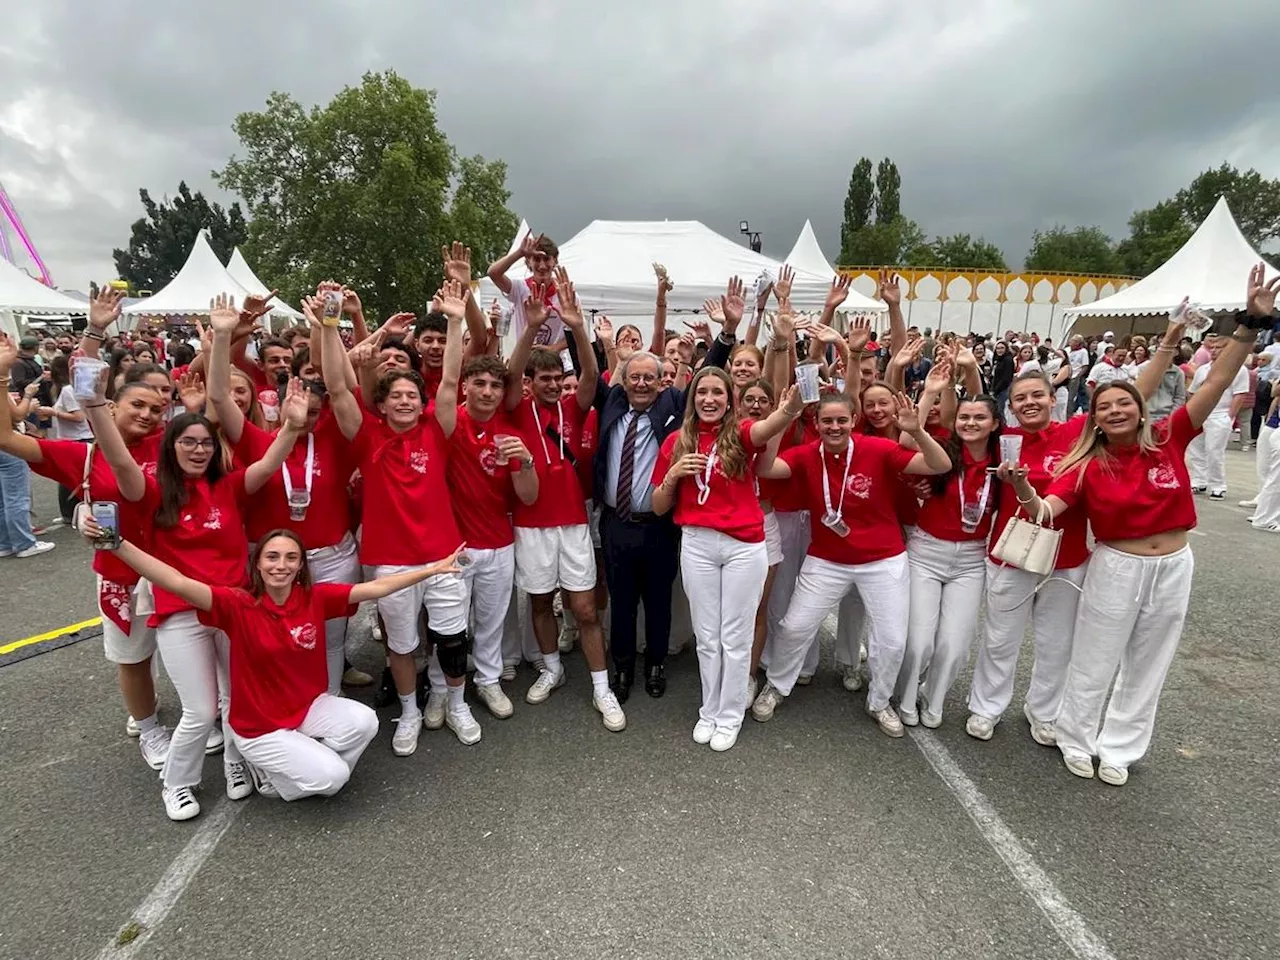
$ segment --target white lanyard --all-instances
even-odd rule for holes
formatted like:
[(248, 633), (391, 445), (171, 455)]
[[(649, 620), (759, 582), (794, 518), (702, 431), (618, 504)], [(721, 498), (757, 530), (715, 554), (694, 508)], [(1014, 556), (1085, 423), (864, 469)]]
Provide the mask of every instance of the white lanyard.
[[(552, 465), (549, 449), (546, 441), (545, 432), (540, 420), (536, 401), (530, 397), (531, 406), (537, 431), (548, 467)], [(564, 415), (562, 403), (558, 402), (557, 409), (559, 417), (558, 422), (558, 438), (560, 459), (561, 463), (565, 460), (564, 449)]]
[[(307, 437), (308, 443), (307, 454), (305, 462), (305, 487), (308, 503), (311, 497), (314, 459), (314, 434), (309, 433)], [(293, 487), (286, 462), (281, 464), (281, 470), (287, 499), (291, 499), (293, 494)]]
[(707, 502), (710, 492), (710, 481), (717, 459), (716, 448), (713, 441), (713, 445), (708, 454), (706, 466), (701, 476), (695, 474), (694, 478), (698, 490), (697, 503), (702, 506)]
[(957, 475), (962, 528), (969, 532), (976, 530), (982, 518), (986, 511), (992, 478), (991, 474), (986, 474), (981, 493), (976, 504), (976, 510), (970, 512), (969, 505), (965, 503), (964, 482), (965, 474), (963, 466)]
[(830, 517), (837, 521), (842, 519), (843, 504), (850, 472), (853, 449), (853, 442), (851, 437), (846, 454), (846, 461), (840, 491), (840, 497), (838, 505), (833, 510), (828, 472), (825, 460), (825, 452), (821, 452), (823, 493), (826, 516)]

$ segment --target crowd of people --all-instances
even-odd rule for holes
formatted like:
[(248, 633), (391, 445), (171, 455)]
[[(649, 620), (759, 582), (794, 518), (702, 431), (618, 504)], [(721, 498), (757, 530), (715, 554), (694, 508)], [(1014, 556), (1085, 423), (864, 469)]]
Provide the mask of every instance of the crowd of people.
[[(0, 421), (0, 455), (59, 483), (68, 517), (92, 544), (104, 643), (145, 762), (161, 774), (163, 806), (174, 821), (196, 817), (204, 755), (221, 750), (228, 797), (300, 797), (338, 792), (379, 729), (377, 715), (341, 689), (375, 680), (346, 663), (347, 626), (357, 604), (373, 600), (386, 661), (373, 704), (400, 706), (389, 741), (395, 756), (413, 755), (422, 731), (447, 727), (466, 745), (483, 736), (465, 689), (497, 720), (515, 712), (507, 690), (523, 660), (538, 670), (523, 700), (540, 705), (567, 683), (569, 653), (580, 643), (594, 709), (607, 731), (623, 731), (633, 686), (658, 699), (666, 692), (674, 589), (687, 597), (702, 690), (692, 739), (719, 752), (733, 748), (748, 713), (765, 723), (816, 673), (819, 624), (836, 611), (835, 663), (849, 692), (866, 688), (866, 711), (884, 735), (942, 725), (945, 700), (978, 642), (965, 731), (988, 741), (1012, 702), (1016, 664), (1029, 620), (1035, 661), (1023, 711), (1035, 742), (1058, 748), (1069, 772), (1120, 786), (1146, 750), (1190, 595), (1195, 491), (1226, 492), (1214, 465), (1223, 419), (1238, 414), (1240, 377), (1273, 326), (1277, 285), (1255, 269), (1229, 335), (1205, 338), (1206, 360), (1163, 410), (1165, 385), (1183, 386), (1184, 314), (1174, 315), (1159, 342), (1090, 345), (995, 340), (907, 329), (896, 276), (879, 277), (890, 325), (879, 339), (864, 316), (837, 330), (850, 279), (837, 276), (819, 318), (792, 309), (788, 269), (749, 303), (740, 280), (670, 333), (666, 298), (677, 280), (656, 264), (654, 337), (585, 314), (553, 241), (537, 235), (488, 271), (509, 302), (485, 311), (473, 295), (469, 249), (445, 248), (443, 280), (424, 317), (396, 313), (370, 332), (356, 291), (326, 281), (303, 304), (309, 325), (264, 337), (265, 298), (213, 301), (196, 348), (113, 336), (121, 294), (101, 290), (79, 343), (55, 344), (57, 396), (35, 408), (30, 343), (0, 339), (0, 375), (10, 410)], [(181, 717), (171, 732), (157, 716), (156, 652), (180, 699)], [(39, 437), (32, 417), (76, 428)], [(516, 345), (501, 356), (508, 318)], [(506, 276), (523, 259), (529, 279)], [(350, 319), (349, 342), (333, 321)]]

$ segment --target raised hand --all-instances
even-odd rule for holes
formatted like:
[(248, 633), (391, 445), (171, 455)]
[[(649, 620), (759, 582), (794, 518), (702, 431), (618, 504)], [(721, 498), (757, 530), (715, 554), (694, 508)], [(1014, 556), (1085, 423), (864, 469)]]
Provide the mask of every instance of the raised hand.
[(472, 278), (471, 261), (471, 249), (458, 241), (454, 241), (451, 246), (442, 246), (442, 256), (444, 276), (447, 280), (453, 280), (459, 283), (469, 285)]
[(832, 327), (820, 323), (806, 325), (809, 334), (825, 344), (835, 344), (839, 342), (843, 339), (842, 335)]
[(798, 416), (803, 412), (804, 404), (799, 392), (797, 385), (793, 383), (784, 391), (780, 408), (789, 415), (793, 417)]
[(830, 310), (838, 309), (847, 299), (852, 279), (849, 275), (836, 275), (833, 279), (825, 301), (826, 308)]
[(376, 333), (374, 336), (355, 345), (348, 353), (348, 358), (354, 369), (359, 369), (373, 365), (376, 361), (378, 349), (381, 341)]
[(432, 310), (444, 313), (450, 320), (461, 321), (465, 315), (467, 297), (470, 293), (470, 288), (466, 281), (450, 278), (445, 281), (435, 295), (431, 304)]
[(241, 317), (247, 321), (255, 321), (262, 316), (270, 312), (271, 308), (269, 300), (277, 295), (278, 290), (273, 290), (264, 296), (251, 295), (245, 299), (241, 308)]
[(904, 393), (898, 393), (895, 398), (896, 409), (895, 414), (896, 424), (901, 431), (907, 433), (917, 432), (920, 428), (920, 420), (916, 407), (907, 397)]
[(492, 328), (496, 330), (501, 322), (503, 310), (501, 304), (497, 298), (494, 298), (489, 308), (488, 317)]
[(720, 326), (724, 323), (725, 316), (721, 306), (721, 302), (713, 299), (706, 299), (703, 304), (703, 310), (709, 321), (714, 322)]
[(614, 342), (614, 331), (613, 326), (608, 317), (602, 314), (596, 318), (593, 326), (596, 337), (601, 341), (608, 346), (613, 346)]
[[(548, 309), (545, 301), (546, 295), (546, 284), (536, 282), (523, 303), (526, 325), (538, 329), (545, 323), (548, 315)], [(563, 294), (561, 300), (563, 306)]]
[(779, 303), (788, 299), (794, 282), (795, 272), (788, 265), (784, 264), (781, 268), (778, 278), (773, 285), (773, 289)]
[(18, 354), (16, 346), (7, 334), (0, 332), (0, 376), (7, 376), (17, 359)]
[(205, 385), (199, 373), (187, 372), (180, 376), (177, 384), (179, 400), (187, 412), (198, 413), (202, 411), (205, 405), (206, 393)]
[(240, 322), (241, 312), (236, 309), (234, 298), (225, 293), (220, 293), (210, 303), (210, 324), (214, 332), (220, 334), (232, 334)]
[(541, 234), (534, 236), (531, 232), (525, 236), (521, 244), (520, 253), (522, 257), (527, 258), (534, 256), (539, 252), (539, 243), (544, 235)]
[(709, 324), (704, 320), (696, 319), (684, 321), (684, 325), (698, 338), (708, 343), (712, 341), (712, 336)]
[(944, 359), (935, 363), (926, 377), (925, 388), (928, 392), (940, 393), (950, 385), (951, 381), (952, 366), (949, 360)]
[(308, 396), (300, 378), (290, 378), (285, 397), (281, 406), (282, 422), (298, 431), (302, 431), (306, 425), (309, 411)]
[(924, 343), (922, 338), (919, 338), (906, 344), (894, 357), (894, 362), (904, 366), (911, 366), (915, 364), (919, 358), (923, 349)]
[(768, 303), (769, 297), (774, 291), (774, 284), (770, 282), (761, 285), (757, 293), (756, 300), (756, 313), (763, 313)]
[(344, 286), (339, 288), (342, 299), (342, 309), (345, 314), (354, 316), (362, 313), (362, 303), (360, 297), (353, 289)]
[[(411, 312), (398, 312), (390, 317), (381, 325), (380, 330), (385, 330), (384, 339), (388, 337), (401, 337), (405, 336), (416, 319), (416, 315)], [(433, 309), (440, 309), (447, 314), (442, 308), (436, 308), (433, 300)]]
[(721, 308), (724, 315), (724, 324), (727, 332), (733, 332), (741, 322), (745, 308), (744, 287), (743, 281), (739, 277), (734, 277), (729, 280), (725, 294), (721, 299)]
[(856, 353), (862, 351), (870, 339), (872, 322), (870, 317), (865, 314), (858, 314), (851, 319), (849, 332), (847, 336), (847, 340), (851, 352)]
[(118, 290), (106, 285), (102, 285), (97, 295), (90, 303), (88, 322), (95, 331), (101, 332), (120, 317), (122, 301), (125, 295), (123, 291)]
[(881, 269), (878, 275), (878, 296), (886, 303), (892, 305), (900, 305), (902, 298), (902, 292), (899, 282), (899, 277), (895, 272)]
[(1248, 280), (1246, 304), (1248, 313), (1252, 316), (1259, 317), (1269, 316), (1274, 312), (1278, 292), (1280, 292), (1280, 275), (1266, 282), (1266, 263), (1260, 263), (1251, 268)]
[(560, 316), (566, 326), (575, 329), (583, 328), (585, 324), (574, 286), (565, 268), (559, 266), (556, 271), (556, 287)]
[(302, 311), (310, 326), (318, 328), (322, 325), (322, 321), (324, 305), (324, 294), (315, 297), (305, 296), (301, 300)]
[(658, 282), (658, 291), (659, 295), (664, 295), (675, 288), (670, 278), (667, 269), (664, 265), (654, 262), (652, 266)]
[(680, 361), (686, 365), (691, 365), (695, 350), (695, 342), (692, 334), (687, 332), (680, 337), (677, 348)]

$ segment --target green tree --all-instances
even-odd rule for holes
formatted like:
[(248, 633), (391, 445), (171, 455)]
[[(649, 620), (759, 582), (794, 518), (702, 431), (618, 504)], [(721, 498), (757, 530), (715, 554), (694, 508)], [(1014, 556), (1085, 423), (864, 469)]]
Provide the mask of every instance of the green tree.
[(1194, 228), (1207, 217), (1220, 196), (1225, 196), (1242, 233), (1257, 248), (1280, 236), (1280, 179), (1267, 179), (1252, 168), (1242, 173), (1224, 162), (1219, 168), (1201, 173), (1185, 188), (1179, 191), (1173, 199), (1181, 210), (1184, 220)]
[(485, 258), (506, 250), (518, 222), (506, 207), (505, 164), (474, 157), (460, 161), (437, 123), (434, 92), (414, 87), (393, 71), (365, 74), (359, 86), (343, 88), (328, 105), (307, 111), (287, 93), (272, 93), (264, 111), (239, 114), (232, 125), (245, 150), (214, 175), (220, 184), (242, 197), (251, 214), (247, 254), (289, 299), (297, 299), (326, 277), (340, 280), (357, 288), (371, 317), (383, 317), (402, 309), (422, 310), (441, 280), (440, 246), (456, 238), (472, 246), (477, 271), (488, 265)]
[(900, 216), (891, 222), (870, 224), (859, 231), (851, 238), (851, 243), (842, 253), (841, 259), (844, 264), (869, 266), (884, 265), (915, 265), (921, 260), (922, 252), (928, 248), (923, 230), (913, 221)]
[(1059, 271), (1106, 274), (1118, 274), (1124, 269), (1122, 260), (1110, 238), (1097, 226), (1080, 227), (1069, 229), (1063, 225), (1056, 225), (1046, 231), (1034, 231), (1031, 247), (1025, 259), (1025, 269), (1046, 272)]
[(1166, 200), (1149, 209), (1137, 211), (1129, 220), (1130, 236), (1118, 245), (1117, 253), (1125, 273), (1144, 277), (1167, 261), (1191, 236), (1195, 228), (1184, 219), (1183, 212), (1175, 200)]
[(876, 224), (881, 225), (891, 224), (900, 217), (900, 200), (901, 178), (895, 163), (884, 157), (877, 166), (876, 177)]
[(841, 258), (843, 262), (852, 262), (850, 251), (855, 250), (856, 236), (867, 227), (871, 219), (875, 198), (871, 161), (864, 157), (859, 160), (853, 170), (844, 205), (844, 213), (841, 232)]
[(938, 237), (928, 246), (928, 253), (932, 258), (928, 264), (917, 264), (964, 269), (980, 269), (1004, 271), (1008, 269), (1001, 250), (981, 237), (974, 238), (967, 234), (958, 234), (948, 237)]
[(208, 230), (212, 249), (225, 262), (235, 247), (245, 242), (247, 235), (245, 220), (239, 203), (233, 203), (229, 210), (208, 201), (200, 191), (193, 193), (184, 181), (179, 184), (177, 196), (165, 197), (157, 204), (146, 189), (140, 189), (139, 194), (146, 216), (133, 224), (128, 248), (112, 250), (119, 277), (129, 283), (132, 290), (158, 290), (170, 282), (184, 264), (200, 230)]

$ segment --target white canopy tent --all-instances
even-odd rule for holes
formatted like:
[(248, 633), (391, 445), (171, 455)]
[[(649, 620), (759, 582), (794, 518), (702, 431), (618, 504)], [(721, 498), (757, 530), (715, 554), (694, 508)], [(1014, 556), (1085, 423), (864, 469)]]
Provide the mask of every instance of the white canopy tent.
[(37, 281), (0, 256), (0, 325), (6, 333), (16, 337), (19, 333), (17, 318), (22, 315), (35, 314), (59, 316), (87, 314), (87, 305)]
[(155, 294), (123, 308), (122, 320), (126, 326), (132, 326), (132, 321), (141, 316), (195, 315), (209, 313), (209, 302), (220, 293), (231, 294), (238, 304), (252, 293), (228, 272), (210, 246), (205, 231), (201, 230), (184, 265), (171, 282)]
[[(810, 221), (806, 219), (802, 229), (791, 251), (785, 259), (785, 263), (796, 269), (821, 276), (834, 277), (836, 271), (824, 255), (818, 242)], [(877, 304), (876, 309), (883, 309), (883, 305)], [(849, 309), (864, 309), (861, 307), (852, 307)]]
[[(272, 292), (256, 275), (250, 267), (237, 246), (233, 252), (226, 266), (226, 272), (252, 295), (264, 296)], [(277, 297), (272, 297), (268, 304), (271, 306), (270, 315), (273, 319), (286, 319), (292, 322), (301, 322), (305, 320), (304, 314), (292, 308)]]
[[(1168, 314), (1185, 296), (1211, 314), (1244, 309), (1248, 271), (1263, 259), (1242, 234), (1224, 197), (1220, 197), (1211, 212), (1184, 245), (1159, 268), (1138, 282), (1110, 296), (1088, 304), (1068, 308), (1064, 313), (1068, 321), (1063, 337), (1078, 333), (1091, 337), (1110, 330), (1120, 336), (1133, 333), (1154, 333), (1164, 330)], [(1268, 263), (1267, 278), (1276, 277), (1277, 270)]]

